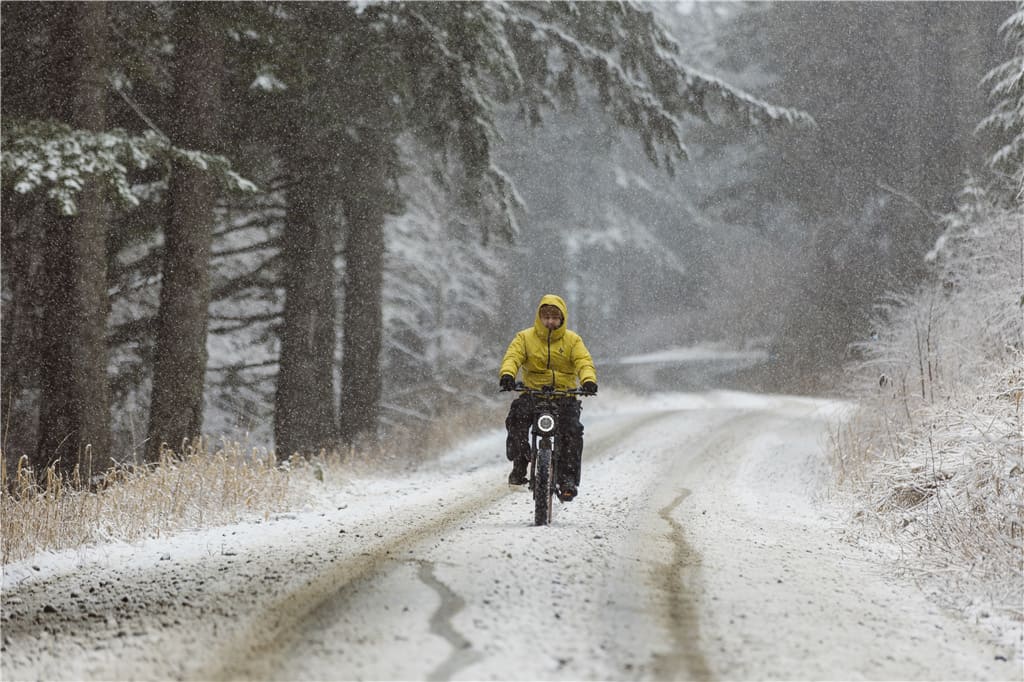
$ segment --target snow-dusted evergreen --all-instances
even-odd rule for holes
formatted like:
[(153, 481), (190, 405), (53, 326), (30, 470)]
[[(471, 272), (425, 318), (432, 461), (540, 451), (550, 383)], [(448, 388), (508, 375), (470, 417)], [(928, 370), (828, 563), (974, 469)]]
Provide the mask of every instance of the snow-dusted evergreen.
[(72, 129), (65, 125), (50, 121), (29, 120), (23, 123), (11, 122), (3, 127), (2, 173), (5, 189), (19, 195), (42, 193), (65, 216), (77, 214), (77, 195), (87, 183), (100, 183), (110, 197), (126, 208), (137, 207), (159, 189), (151, 184), (139, 185), (132, 183), (131, 175), (172, 160), (188, 163), (200, 169), (214, 173), (236, 189), (256, 192), (256, 186), (231, 170), (230, 162), (223, 156), (175, 147), (164, 137), (154, 131), (146, 131), (139, 135), (131, 135), (121, 130), (98, 132)]
[[(187, 69), (209, 68), (208, 76), (223, 78), (224, 141), (269, 199), (222, 198), (215, 213), (205, 402), (209, 428), (265, 436), (270, 417), (285, 450), (316, 450), (376, 429), (382, 395), (388, 395), (388, 422), (435, 412), (428, 399), (405, 395), (410, 380), (445, 368), (446, 345), (467, 332), (442, 311), (448, 306), (475, 311), (478, 330), (494, 317), (498, 262), (511, 258), (493, 237), (513, 238), (528, 207), (495, 153), (502, 141), (502, 115), (515, 109), (534, 126), (558, 108), (570, 112), (582, 99), (637, 139), (649, 162), (671, 169), (688, 154), (682, 137), (694, 120), (717, 120), (767, 128), (807, 124), (807, 115), (768, 104), (686, 64), (680, 46), (648, 8), (634, 4), (496, 3), (471, 4), (249, 5), (234, 13), (209, 15), (218, 29), (204, 39), (209, 49), (224, 50), (224, 71), (180, 60), (190, 36), (178, 32), (187, 8), (110, 7), (111, 16), (124, 30), (100, 37), (132, 60), (125, 65), (111, 61), (117, 86), (109, 108), (142, 129), (129, 143), (102, 156), (61, 160), (63, 177), (27, 162), (20, 150), (45, 147), (52, 164), (55, 148), (73, 156), (90, 134), (65, 129), (69, 142), (38, 138), (41, 124), (5, 125), (5, 164), (24, 170), (16, 191), (27, 193), (50, 174), (67, 208), (82, 183), (73, 169), (112, 174), (123, 204), (135, 204), (132, 186), (179, 207), (150, 149), (165, 143), (162, 129), (185, 139), (196, 130), (173, 119), (174, 109), (191, 104), (173, 89)], [(158, 262), (168, 254), (157, 213), (128, 212), (115, 230), (111, 328), (115, 391), (118, 419), (119, 443), (140, 447), (145, 417), (130, 406), (158, 387), (148, 385), (150, 362), (160, 362), (177, 331), (159, 310), (153, 288), (162, 286)], [(604, 226), (587, 236), (567, 235), (562, 247), (584, 258), (597, 241), (623, 250), (636, 243), (632, 228)], [(172, 163), (185, 162), (217, 170), (237, 188), (252, 190), (219, 156), (169, 148)], [(671, 271), (686, 269), (645, 227), (642, 248)], [(9, 30), (40, 31), (51, 9), (33, 8)], [(409, 267), (413, 243), (438, 259), (428, 272)], [(487, 365), (481, 361), (450, 365), (456, 384)], [(312, 314), (318, 347), (304, 350), (301, 329)], [(148, 450), (169, 437), (151, 423)], [(119, 136), (103, 133), (96, 146), (112, 149)], [(179, 322), (194, 328), (191, 313)], [(154, 343), (156, 324), (166, 327)]]
[(1000, 30), (1006, 44), (1012, 51), (1012, 57), (985, 75), (984, 84), (990, 87), (990, 94), (995, 103), (992, 113), (981, 122), (979, 130), (994, 131), (1002, 144), (992, 157), (990, 162), (993, 168), (1008, 173), (1014, 179), (1018, 192), (1024, 192), (1024, 123), (1024, 2), (1017, 1), (1017, 10), (1005, 21)]

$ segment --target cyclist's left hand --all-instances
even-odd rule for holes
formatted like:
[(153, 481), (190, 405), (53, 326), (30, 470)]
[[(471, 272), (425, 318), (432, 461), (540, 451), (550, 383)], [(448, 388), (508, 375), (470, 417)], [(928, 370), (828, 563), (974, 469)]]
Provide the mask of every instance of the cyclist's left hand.
[(598, 387), (596, 383), (592, 381), (587, 381), (582, 384), (581, 388), (584, 392), (592, 395), (596, 395), (598, 391)]

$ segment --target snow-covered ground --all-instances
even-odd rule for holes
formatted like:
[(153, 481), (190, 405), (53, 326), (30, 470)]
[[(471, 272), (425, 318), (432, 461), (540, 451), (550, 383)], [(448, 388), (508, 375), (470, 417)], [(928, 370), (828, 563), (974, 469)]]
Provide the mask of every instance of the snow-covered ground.
[(627, 356), (618, 360), (618, 364), (630, 365), (660, 363), (690, 364), (704, 362), (728, 362), (733, 366), (744, 366), (769, 359), (769, 353), (765, 350), (725, 350), (709, 345), (697, 345), (672, 348), (639, 355)]
[(715, 392), (629, 397), (603, 394), (584, 403), (586, 439), (583, 482), (578, 500), (558, 506), (552, 527), (533, 527), (531, 497), (505, 486), (504, 433), (496, 429), (400, 478), (327, 481), (315, 508), (269, 520), (199, 531), (133, 545), (108, 545), (79, 552), (42, 555), (4, 568), (2, 679), (1024, 679), (1018, 630), (996, 639), (931, 604), (915, 585), (894, 576), (883, 548), (845, 541), (843, 515), (825, 496), (828, 473), (824, 454), (828, 426), (847, 406), (813, 399)]

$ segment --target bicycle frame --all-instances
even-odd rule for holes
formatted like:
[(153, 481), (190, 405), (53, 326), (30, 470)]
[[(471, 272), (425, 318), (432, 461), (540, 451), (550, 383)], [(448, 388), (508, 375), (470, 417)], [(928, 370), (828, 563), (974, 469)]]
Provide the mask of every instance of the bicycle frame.
[(535, 525), (548, 525), (551, 521), (553, 507), (552, 501), (558, 470), (557, 448), (560, 437), (558, 430), (559, 405), (557, 399), (578, 396), (588, 396), (594, 394), (580, 389), (557, 390), (550, 387), (540, 389), (528, 389), (520, 383), (514, 389), (520, 393), (537, 397), (531, 417), (531, 446), (529, 468), (530, 487), (535, 503)]

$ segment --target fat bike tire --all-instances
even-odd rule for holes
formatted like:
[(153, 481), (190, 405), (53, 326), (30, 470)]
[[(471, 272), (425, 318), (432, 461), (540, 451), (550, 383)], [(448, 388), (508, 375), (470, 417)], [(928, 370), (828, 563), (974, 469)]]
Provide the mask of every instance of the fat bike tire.
[(533, 483), (533, 491), (535, 503), (535, 526), (549, 525), (551, 521), (553, 488), (552, 454), (551, 450), (539, 449), (535, 461)]

